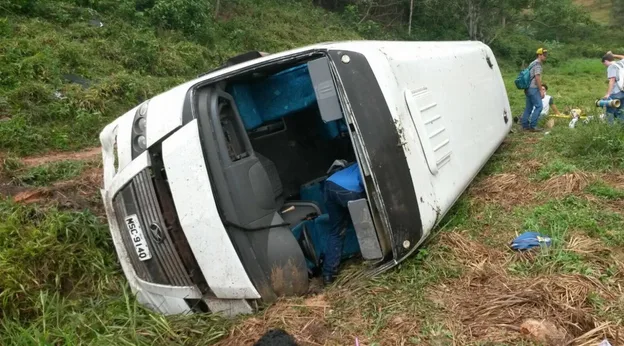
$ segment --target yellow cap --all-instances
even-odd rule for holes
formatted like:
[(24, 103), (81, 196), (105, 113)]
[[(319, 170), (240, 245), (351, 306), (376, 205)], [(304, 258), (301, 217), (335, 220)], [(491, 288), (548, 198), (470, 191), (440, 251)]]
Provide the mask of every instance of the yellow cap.
[(548, 53), (547, 49), (542, 48), (538, 48), (540, 49), (537, 49), (536, 53), (537, 55), (541, 55), (544, 54), (544, 55)]

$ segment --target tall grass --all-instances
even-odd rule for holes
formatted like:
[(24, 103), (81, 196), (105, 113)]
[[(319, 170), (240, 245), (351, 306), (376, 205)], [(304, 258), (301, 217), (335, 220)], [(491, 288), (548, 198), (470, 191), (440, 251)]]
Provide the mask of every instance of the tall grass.
[(96, 345), (208, 343), (222, 336), (227, 332), (228, 322), (212, 315), (194, 316), (182, 316), (166, 318), (145, 310), (137, 304), (127, 287), (117, 262), (107, 229), (101, 221), (88, 212), (79, 213), (17, 205), (4, 201), (0, 201), (0, 345), (62, 345), (87, 343)]

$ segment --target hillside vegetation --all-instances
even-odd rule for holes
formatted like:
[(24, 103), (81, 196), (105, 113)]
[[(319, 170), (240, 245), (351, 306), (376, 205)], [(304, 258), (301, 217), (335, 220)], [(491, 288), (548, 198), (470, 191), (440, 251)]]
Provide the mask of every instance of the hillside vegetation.
[(249, 50), (277, 51), (323, 41), (362, 38), (353, 30), (348, 28), (338, 15), (325, 11), (305, 2), (256, 1), (250, 0), (224, 3), (219, 18), (212, 20), (213, 11), (200, 0), (156, 1), (142, 11), (140, 5), (148, 6), (150, 2), (116, 1), (28, 1), (0, 1), (0, 115), (11, 120), (0, 122), (0, 149), (19, 155), (31, 154), (54, 149), (75, 149), (97, 144), (97, 134), (105, 124), (140, 102), (181, 82), (217, 66), (230, 57)]
[[(349, 39), (480, 39), (490, 44), (504, 69), (504, 76), (514, 116), (522, 112), (525, 96), (512, 85), (519, 68), (531, 60), (537, 47), (545, 46), (552, 51), (543, 76), (560, 111), (578, 108), (596, 117), (603, 111), (592, 104), (606, 89), (604, 68), (598, 58), (608, 50), (624, 52), (624, 34), (614, 28), (613, 16), (607, 21), (603, 6), (588, 0), (507, 1), (437, 0), (397, 1), (361, 0), (0, 0), (0, 345), (209, 345), (251, 345), (267, 328), (284, 327), (306, 345), (348, 345), (357, 337), (365, 345), (541, 344), (518, 333), (520, 323), (529, 318), (549, 320), (575, 345), (597, 344), (603, 338), (624, 342), (622, 281), (624, 277), (624, 131), (595, 121), (569, 129), (565, 118), (557, 121), (548, 134), (512, 133), (423, 249), (396, 269), (372, 280), (348, 282), (358, 267), (348, 267), (339, 283), (318, 296), (283, 300), (253, 316), (230, 321), (209, 314), (163, 317), (138, 306), (128, 289), (116, 257), (100, 201), (101, 173), (98, 148), (98, 133), (104, 125), (139, 102), (216, 66), (232, 55), (251, 50), (274, 52), (311, 43)], [(510, 240), (525, 229), (553, 236), (553, 248), (528, 255), (515, 254), (507, 248)], [(469, 4), (480, 16), (470, 23), (466, 9)], [(590, 14), (574, 3), (589, 6)]]

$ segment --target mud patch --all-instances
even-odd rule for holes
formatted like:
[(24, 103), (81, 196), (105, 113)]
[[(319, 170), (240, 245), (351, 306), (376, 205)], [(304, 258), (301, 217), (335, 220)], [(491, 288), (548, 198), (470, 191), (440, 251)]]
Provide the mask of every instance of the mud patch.
[(0, 196), (11, 198), (14, 202), (28, 204), (35, 203), (47, 206), (54, 206), (62, 209), (77, 210), (83, 210), (87, 209), (99, 216), (105, 215), (99, 193), (99, 190), (102, 185), (102, 171), (99, 167), (86, 170), (80, 177), (65, 181), (57, 182), (49, 186), (36, 188), (30, 188), (11, 185), (10, 183), (0, 183)]
[(271, 270), (271, 281), (273, 290), (277, 296), (289, 296), (305, 294), (308, 290), (308, 274), (306, 268), (299, 268), (292, 259), (290, 259), (282, 266), (273, 266)]
[(45, 155), (40, 156), (28, 157), (21, 159), (22, 164), (27, 167), (37, 166), (48, 163), (62, 161), (93, 161), (100, 160), (101, 156), (102, 149), (99, 147), (95, 147), (75, 152), (67, 152), (49, 153)]

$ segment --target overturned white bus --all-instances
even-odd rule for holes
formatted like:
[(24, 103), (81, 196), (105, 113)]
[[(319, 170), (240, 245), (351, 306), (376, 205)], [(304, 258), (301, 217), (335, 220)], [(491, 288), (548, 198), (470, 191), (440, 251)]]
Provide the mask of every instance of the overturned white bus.
[(493, 52), (480, 42), (377, 42), (361, 41), (322, 44), (270, 55), (249, 53), (232, 59), (229, 64), (145, 101), (107, 126), (101, 134), (104, 164), (104, 186), (101, 190), (114, 244), (126, 277), (139, 302), (163, 314), (173, 314), (194, 311), (213, 311), (229, 315), (251, 312), (259, 301), (273, 301), (277, 296), (306, 294), (309, 277), (322, 261), (328, 224), (323, 192), (327, 169), (337, 158), (359, 163), (367, 197), (348, 204), (353, 222), (347, 230), (342, 257), (361, 256), (370, 263), (370, 274), (380, 273), (398, 264), (417, 249), (505, 138), (512, 124), (506, 90)]

